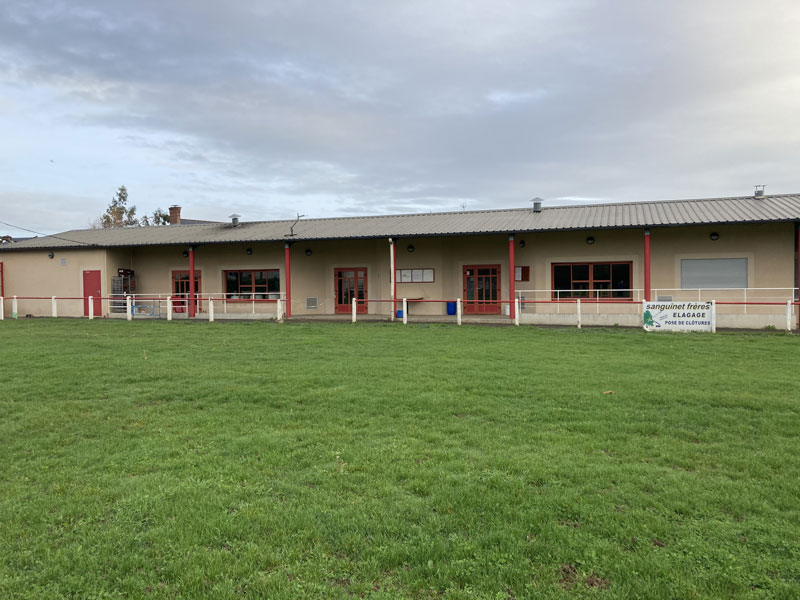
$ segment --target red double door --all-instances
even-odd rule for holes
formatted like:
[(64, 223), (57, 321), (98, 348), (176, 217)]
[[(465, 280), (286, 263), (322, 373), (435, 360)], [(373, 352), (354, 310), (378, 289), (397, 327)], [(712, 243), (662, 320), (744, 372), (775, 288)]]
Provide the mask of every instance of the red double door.
[(334, 268), (334, 275), (335, 313), (350, 313), (352, 310), (352, 301), (356, 298), (357, 304), (357, 313), (364, 314), (368, 313), (367, 298), (367, 268), (360, 267), (358, 268)]
[(500, 265), (464, 265), (463, 270), (463, 309), (465, 314), (500, 314), (501, 310), (500, 300)]

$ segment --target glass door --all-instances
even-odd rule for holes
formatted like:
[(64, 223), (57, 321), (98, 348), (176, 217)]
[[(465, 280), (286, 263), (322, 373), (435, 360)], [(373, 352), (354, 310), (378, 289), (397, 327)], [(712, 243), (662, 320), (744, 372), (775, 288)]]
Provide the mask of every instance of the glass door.
[(367, 303), (365, 301), (367, 298), (367, 268), (334, 268), (335, 302), (335, 313), (350, 313), (352, 310), (352, 302), (354, 298), (357, 300), (357, 313), (365, 315), (368, 311)]
[(465, 314), (500, 314), (501, 308), (499, 301), (500, 277), (500, 265), (469, 265), (463, 267), (463, 285), (464, 310)]

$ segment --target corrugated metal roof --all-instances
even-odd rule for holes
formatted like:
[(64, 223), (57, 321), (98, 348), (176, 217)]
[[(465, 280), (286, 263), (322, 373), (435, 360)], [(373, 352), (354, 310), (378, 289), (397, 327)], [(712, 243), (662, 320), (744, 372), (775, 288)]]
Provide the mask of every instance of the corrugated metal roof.
[(491, 233), (533, 232), (711, 224), (800, 221), (800, 194), (765, 196), (761, 198), (745, 197), (546, 207), (537, 213), (528, 208), (460, 212), (311, 219), (303, 219), (294, 226), (295, 237), (288, 236), (293, 220), (244, 222), (235, 228), (230, 223), (91, 230), (76, 230), (2, 246), (0, 251), (57, 248), (208, 244), (222, 243), (432, 236)]

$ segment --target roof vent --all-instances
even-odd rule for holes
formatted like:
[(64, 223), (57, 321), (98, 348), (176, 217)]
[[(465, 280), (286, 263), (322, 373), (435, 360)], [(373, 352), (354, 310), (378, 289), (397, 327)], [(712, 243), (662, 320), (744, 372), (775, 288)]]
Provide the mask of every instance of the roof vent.
[(231, 220), (232, 227), (236, 227), (239, 226), (239, 221), (240, 215), (234, 213), (234, 214), (228, 216)]
[(532, 210), (532, 211), (536, 213), (541, 212), (542, 208), (543, 199), (539, 197), (537, 197), (530, 201), (533, 203)]
[(763, 198), (765, 193), (765, 185), (756, 185), (755, 188), (755, 192), (754, 197), (757, 198)]

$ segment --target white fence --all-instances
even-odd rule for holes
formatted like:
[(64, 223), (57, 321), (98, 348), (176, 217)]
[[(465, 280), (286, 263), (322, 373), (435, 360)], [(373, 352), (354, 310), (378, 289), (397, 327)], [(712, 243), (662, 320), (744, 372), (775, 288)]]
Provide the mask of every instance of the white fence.
[[(519, 289), (513, 300), (504, 299), (485, 301), (455, 299), (411, 298), (353, 300), (351, 318), (354, 323), (364, 315), (371, 319), (382, 318), (401, 319), (404, 324), (412, 321), (434, 321), (460, 323), (466, 321), (488, 320), (518, 324), (585, 326), (641, 326), (644, 291), (640, 289), (590, 290), (529, 290)], [(162, 294), (134, 294), (132, 295), (95, 298), (73, 297), (16, 297), (0, 298), (0, 319), (26, 317), (105, 317), (128, 319), (189, 319), (188, 295)], [(650, 294), (653, 301), (679, 302), (715, 300), (718, 327), (757, 329), (761, 328), (790, 329), (798, 327), (798, 313), (797, 288), (656, 289)], [(285, 319), (286, 301), (283, 294), (240, 294), (206, 293), (197, 295), (195, 319), (213, 321), (219, 319)], [(409, 314), (409, 307), (425, 305), (449, 306), (438, 314)], [(375, 307), (389, 302), (389, 313)]]

